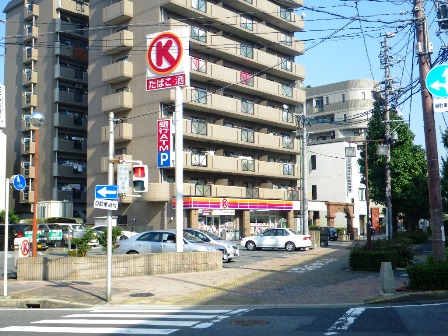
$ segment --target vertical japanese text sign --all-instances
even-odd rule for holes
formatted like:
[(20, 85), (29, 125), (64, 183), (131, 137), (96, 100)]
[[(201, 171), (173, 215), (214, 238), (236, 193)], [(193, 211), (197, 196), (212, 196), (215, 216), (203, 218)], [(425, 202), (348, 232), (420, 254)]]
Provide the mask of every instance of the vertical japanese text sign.
[(163, 119), (157, 121), (157, 141), (158, 163), (158, 168), (174, 167), (173, 161), (171, 158), (173, 148), (172, 143), (172, 126), (171, 119)]
[(189, 29), (185, 28), (153, 34), (147, 35), (147, 50), (146, 55), (147, 63), (146, 90), (148, 91), (171, 88), (179, 86), (189, 86), (189, 73), (190, 69), (189, 56)]

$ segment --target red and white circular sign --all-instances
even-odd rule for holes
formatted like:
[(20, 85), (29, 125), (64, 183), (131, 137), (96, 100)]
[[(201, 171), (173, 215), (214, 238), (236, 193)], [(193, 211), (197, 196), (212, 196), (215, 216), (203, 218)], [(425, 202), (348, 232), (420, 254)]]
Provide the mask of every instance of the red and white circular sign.
[(28, 256), (30, 249), (29, 241), (27, 240), (23, 240), (21, 246), (20, 245), (20, 250), (23, 256)]
[(227, 209), (229, 205), (228, 203), (228, 199), (224, 198), (221, 200), (221, 208), (226, 209)]
[(147, 61), (150, 68), (155, 73), (164, 75), (173, 72), (178, 66), (181, 63), (183, 51), (183, 46), (179, 36), (171, 32), (162, 32), (153, 39), (150, 43), (147, 50)]

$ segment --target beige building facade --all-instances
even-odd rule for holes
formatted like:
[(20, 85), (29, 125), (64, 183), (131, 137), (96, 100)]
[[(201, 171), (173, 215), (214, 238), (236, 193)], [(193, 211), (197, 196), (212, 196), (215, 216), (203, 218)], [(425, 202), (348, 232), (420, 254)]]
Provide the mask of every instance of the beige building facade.
[[(133, 1), (103, 1), (95, 0), (88, 3), (89, 26), (88, 43), (88, 97), (85, 97), (88, 108), (86, 155), (87, 166), (86, 185), (86, 206), (87, 224), (107, 215), (105, 210), (93, 208), (95, 186), (107, 184), (109, 127), (109, 114), (114, 113), (114, 158), (125, 162), (140, 161), (149, 166), (149, 191), (138, 197), (132, 197), (128, 194), (120, 198), (119, 208), (114, 213), (118, 224), (140, 231), (150, 228), (174, 228), (175, 173), (174, 168), (157, 168), (157, 120), (174, 118), (174, 89), (146, 91), (147, 47), (147, 35), (185, 27), (189, 33), (189, 47), (188, 54), (190, 69), (190, 86), (182, 88), (184, 133), (183, 162), (184, 226), (210, 229), (212, 225), (222, 230), (238, 230), (245, 235), (253, 232), (257, 226), (265, 227), (285, 225), (295, 228), (299, 207), (299, 143), (293, 132), (297, 127), (295, 116), (297, 105), (305, 103), (305, 93), (302, 86), (305, 75), (304, 67), (296, 63), (296, 57), (304, 53), (304, 44), (294, 37), (294, 33), (303, 29), (303, 19), (293, 10), (303, 5), (302, 1), (237, 0), (221, 1), (187, 0)], [(54, 92), (53, 85), (47, 92)], [(48, 147), (53, 143), (47, 138)], [(54, 7), (62, 1), (54, 1)], [(50, 98), (48, 105), (54, 106)]]

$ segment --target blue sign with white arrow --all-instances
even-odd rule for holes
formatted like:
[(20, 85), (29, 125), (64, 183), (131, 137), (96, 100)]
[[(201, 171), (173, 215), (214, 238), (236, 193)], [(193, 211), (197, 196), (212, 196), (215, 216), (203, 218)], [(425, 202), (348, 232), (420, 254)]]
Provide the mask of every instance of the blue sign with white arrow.
[(114, 200), (118, 199), (118, 194), (119, 196), (118, 189), (118, 185), (96, 185), (95, 192), (95, 199), (107, 199)]
[(440, 97), (448, 97), (448, 65), (437, 65), (431, 69), (428, 73), (426, 77), (426, 85), (429, 92), (435, 96)]
[(21, 191), (25, 189), (26, 185), (26, 181), (24, 176), (22, 175), (15, 175), (13, 178), (13, 185), (15, 189)]

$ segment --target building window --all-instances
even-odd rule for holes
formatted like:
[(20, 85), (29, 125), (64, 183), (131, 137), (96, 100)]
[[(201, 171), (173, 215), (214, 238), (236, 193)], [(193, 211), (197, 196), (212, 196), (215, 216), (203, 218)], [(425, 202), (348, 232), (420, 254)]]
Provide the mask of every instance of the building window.
[(291, 163), (283, 163), (283, 175), (293, 176), (294, 174), (294, 165)]
[(325, 104), (328, 105), (329, 105), (329, 98), (327, 95), (325, 98)]
[(293, 95), (293, 89), (287, 84), (282, 84), (282, 95), (289, 97), (292, 97)]
[(196, 57), (191, 57), (191, 70), (200, 72), (205, 73), (207, 72), (206, 61), (203, 59)]
[(206, 135), (207, 135), (207, 124), (204, 118), (191, 118), (191, 133), (195, 134)]
[(292, 61), (290, 59), (286, 58), (281, 58), (281, 69), (284, 70), (288, 71), (292, 71)]
[(254, 102), (248, 99), (242, 98), (241, 99), (241, 107), (242, 111), (240, 112), (247, 114), (254, 114)]
[(240, 21), (240, 26), (245, 29), (252, 31), (253, 31), (253, 19), (249, 17), (243, 16), (241, 16)]
[[(294, 122), (293, 121), (293, 114), (290, 110), (290, 107), (288, 106), (287, 105), (285, 109), (285, 107), (282, 109), (282, 121), (290, 123)], [(284, 107), (285, 105), (286, 105), (285, 103)]]
[(366, 192), (365, 188), (359, 188), (358, 193), (359, 197), (359, 201), (366, 201)]
[(311, 155), (310, 161), (311, 165), (311, 170), (316, 170), (317, 168), (317, 156), (315, 155)]
[(241, 170), (244, 171), (255, 171), (255, 167), (254, 160), (252, 159), (241, 159)]
[(250, 58), (253, 58), (253, 46), (246, 44), (242, 44), (244, 43), (240, 44), (240, 55)]
[(253, 75), (247, 72), (241, 71), (240, 74), (240, 83), (243, 84), (250, 86), (254, 86), (254, 80)]
[(241, 128), (241, 141), (252, 143), (254, 143), (254, 132), (252, 128), (242, 127)]
[(205, 89), (201, 88), (192, 88), (191, 93), (191, 101), (193, 102), (205, 104), (207, 103), (207, 93)]
[(366, 100), (366, 93), (365, 92), (361, 92), (362, 98), (362, 100)]
[(206, 12), (206, 0), (192, 0), (192, 8), (196, 9), (203, 12)]
[(312, 200), (317, 200), (317, 185), (312, 185)]
[(281, 33), (280, 39), (280, 43), (288, 46), (292, 46), (292, 37), (287, 35), (288, 34)]
[(290, 136), (285, 134), (281, 134), (282, 140), (282, 148), (291, 149), (294, 147), (293, 140)]
[(204, 29), (197, 27), (192, 26), (191, 29), (191, 38), (198, 41), (206, 43), (206, 32)]
[(282, 7), (280, 7), (280, 16), (283, 20), (284, 19), (288, 21), (291, 21), (291, 9)]
[(342, 94), (342, 102), (345, 102), (346, 100), (346, 95), (344, 94)]

